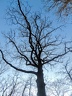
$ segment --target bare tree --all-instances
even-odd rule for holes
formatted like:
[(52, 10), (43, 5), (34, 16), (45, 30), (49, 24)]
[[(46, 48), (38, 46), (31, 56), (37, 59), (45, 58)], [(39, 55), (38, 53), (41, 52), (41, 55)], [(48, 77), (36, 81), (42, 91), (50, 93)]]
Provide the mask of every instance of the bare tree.
[(5, 79), (4, 77), (1, 82), (1, 79), (0, 82), (0, 96), (33, 96), (35, 95), (31, 95), (33, 94), (32, 89), (33, 86), (31, 82), (32, 82), (32, 77), (30, 77), (25, 80), (22, 79), (24, 78), (22, 78), (18, 75), (13, 75), (13, 77), (9, 77), (9, 76)]
[(4, 63), (3, 67), (1, 63), (2, 61), (1, 59), (0, 61), (0, 76), (6, 72), (7, 71), (7, 67)]
[(57, 80), (52, 82), (52, 81), (48, 83), (50, 84), (47, 84), (47, 86), (48, 96), (65, 96), (67, 93), (68, 95), (68, 93), (70, 90), (70, 86), (67, 84), (66, 83), (64, 80), (65, 79), (57, 79)]
[[(70, 60), (68, 60), (65, 65), (64, 67), (66, 75), (68, 75), (65, 77), (69, 77), (68, 78), (72, 83), (72, 69), (71, 62), (68, 61)], [(68, 49), (72, 54), (72, 48), (71, 45)]]
[[(17, 82), (17, 80), (18, 78), (14, 76), (13, 78), (11, 77), (12, 78), (8, 77), (7, 79), (7, 81), (4, 77), (0, 83), (0, 91), (1, 89), (0, 94), (2, 96), (12, 96), (16, 95), (16, 88), (19, 84), (19, 82)], [(16, 80), (13, 79), (17, 78), (16, 79)], [(8, 80), (8, 78), (9, 78), (9, 79)], [(10, 80), (10, 81), (9, 82), (9, 80)]]
[(64, 66), (63, 73), (64, 74), (66, 79), (71, 82), (72, 82), (72, 67), (70, 62), (69, 64), (69, 59)]
[(47, 10), (55, 9), (58, 14), (62, 15), (67, 16), (72, 13), (72, 0), (42, 0), (45, 2), (45, 6)]
[[(36, 14), (32, 15), (30, 11), (31, 10), (27, 10), (28, 7), (23, 6), (23, 4), (19, 1), (21, 0), (17, 0), (17, 3), (18, 7), (16, 8), (12, 7), (14, 8), (9, 9), (9, 13), (8, 13), (10, 17), (9, 17), (14, 25), (17, 25), (18, 30), (11, 31), (8, 35), (5, 35), (5, 36), (8, 40), (7, 46), (8, 50), (9, 51), (3, 51), (1, 48), (0, 50), (2, 58), (5, 62), (8, 65), (16, 70), (24, 73), (33, 74), (36, 76), (37, 76), (37, 81), (36, 79), (37, 87), (38, 91), (37, 96), (46, 96), (45, 87), (44, 79), (43, 74), (43, 66), (48, 65), (54, 65), (56, 63), (60, 62), (60, 59), (64, 56), (70, 51), (66, 50), (66, 44), (62, 42), (63, 41), (59, 39), (59, 35), (58, 38), (56, 35), (54, 38), (54, 31), (55, 31), (61, 27), (61, 26), (54, 29), (51, 26), (51, 22), (48, 21), (48, 17), (47, 19), (42, 16), (41, 18), (41, 14), (34, 13)], [(62, 50), (60, 49), (61, 47), (62, 49)], [(27, 69), (28, 68), (30, 69)]]

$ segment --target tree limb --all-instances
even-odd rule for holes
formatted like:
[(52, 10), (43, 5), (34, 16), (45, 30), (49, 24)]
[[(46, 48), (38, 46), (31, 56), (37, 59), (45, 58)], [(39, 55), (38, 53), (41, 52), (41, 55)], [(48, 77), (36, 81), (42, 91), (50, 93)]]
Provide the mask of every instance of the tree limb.
[(33, 71), (28, 71), (18, 68), (14, 66), (5, 59), (4, 55), (2, 50), (0, 48), (0, 53), (1, 51), (2, 58), (6, 64), (7, 64), (11, 67), (18, 71), (26, 73), (31, 73), (36, 75), (37, 73)]

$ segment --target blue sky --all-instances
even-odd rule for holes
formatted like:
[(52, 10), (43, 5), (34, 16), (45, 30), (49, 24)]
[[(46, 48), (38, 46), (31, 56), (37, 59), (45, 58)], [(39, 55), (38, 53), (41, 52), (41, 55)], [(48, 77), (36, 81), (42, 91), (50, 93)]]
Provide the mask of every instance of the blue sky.
[[(58, 17), (55, 15), (51, 13), (50, 15), (50, 19), (52, 20), (54, 28), (55, 27), (56, 27), (60, 25), (63, 25), (64, 23), (65, 26), (61, 28), (63, 30), (58, 30), (58, 34), (63, 35), (61, 36), (66, 36), (67, 39), (71, 39), (72, 37), (72, 24), (69, 23), (72, 23), (70, 18), (66, 18), (64, 21), (64, 19), (58, 20)], [(9, 25), (5, 19), (6, 15), (6, 10), (10, 4), (10, 0), (0, 0), (0, 43), (5, 40), (2, 36), (1, 33), (2, 31), (4, 33), (9, 31), (11, 27), (11, 25)], [(43, 10), (43, 11), (45, 10), (41, 7), (43, 6), (43, 2), (42, 4), (41, 0), (25, 0), (26, 1), (31, 5), (29, 6), (33, 6), (32, 7), (33, 12), (37, 11), (41, 11), (42, 8)], [(48, 15), (48, 12), (45, 12), (44, 15)], [(25, 1), (23, 0), (21, 0), (23, 1)], [(68, 23), (70, 24), (67, 24)]]
[[(4, 33), (9, 31), (11, 27), (8, 23), (5, 18), (6, 18), (6, 14), (7, 8), (8, 8), (10, 4), (10, 0), (0, 0), (0, 39), (2, 40), (3, 39), (1, 33), (2, 31)], [(27, 1), (30, 5), (31, 6), (32, 6), (33, 11), (36, 10), (40, 9), (38, 8), (41, 7), (41, 1), (39, 0), (24, 0)]]
[[(61, 29), (63, 30), (59, 30), (58, 33), (59, 34), (63, 35), (61, 36), (66, 36), (67, 39), (71, 39), (72, 37), (72, 23), (71, 25), (72, 22), (70, 18), (66, 18), (63, 22), (63, 18), (62, 20), (58, 20), (58, 19), (57, 15), (56, 18), (54, 14), (50, 14), (50, 18), (51, 18), (53, 22), (53, 26), (56, 27), (60, 25), (64, 25), (63, 24), (66, 26)], [(3, 40), (4, 43), (5, 38), (4, 40), (1, 34), (1, 32), (5, 32), (4, 33), (9, 31), (11, 27), (11, 25), (8, 25), (7, 21), (5, 20), (6, 14), (6, 10), (9, 5), (9, 1), (11, 0), (0, 0), (0, 44)], [(42, 9), (43, 3), (42, 5), (41, 0), (26, 0), (24, 1), (28, 1), (28, 2), (32, 7), (33, 12), (36, 11), (38, 11)], [(47, 12), (46, 11), (44, 15), (47, 15), (49, 13)], [(50, 74), (52, 77), (51, 78), (55, 77), (53, 76), (52, 75), (52, 74)], [(44, 12), (44, 9), (43, 10)], [(56, 21), (56, 19), (57, 19), (57, 20)], [(68, 24), (67, 25), (67, 23), (68, 23)], [(55, 74), (53, 74), (53, 75), (54, 75)]]
[[(9, 2), (10, 0), (0, 0), (0, 44), (1, 42), (4, 41), (3, 37), (2, 37), (1, 32), (4, 32), (5, 33), (5, 32), (8, 32), (10, 30), (11, 26), (10, 25), (8, 25), (7, 21), (5, 20), (5, 17), (6, 17), (6, 10), (9, 5)], [(67, 19), (65, 19), (65, 21), (61, 20), (59, 22), (58, 17), (55, 17), (54, 14), (50, 14), (50, 17), (52, 20), (53, 21), (53, 25), (55, 27), (59, 26), (59, 25), (63, 25), (64, 23), (65, 27), (62, 28), (63, 29), (58, 31), (59, 34), (61, 34), (62, 36), (66, 36), (67, 37), (67, 39), (69, 39), (72, 38), (72, 24), (70, 24), (72, 22), (70, 21), (71, 19), (69, 19), (67, 18)], [(34, 11), (38, 11), (41, 10), (41, 9), (43, 5), (42, 5), (41, 0), (25, 0), (25, 1), (28, 1), (29, 4), (32, 6), (32, 9), (34, 13)], [(48, 12), (45, 13), (44, 15), (47, 15), (48, 14)], [(69, 23), (69, 24), (66, 24), (66, 23)], [(56, 20), (57, 19), (57, 20)], [(65, 24), (66, 24), (66, 25)]]
[[(70, 24), (72, 22), (71, 19), (67, 18), (63, 21), (64, 20), (60, 20), (60, 22), (57, 17), (54, 16), (54, 14), (51, 14), (50, 17), (54, 23), (53, 23), (55, 27), (58, 25), (62, 25), (63, 24), (66, 26), (62, 28), (62, 31), (60, 31), (61, 36), (62, 35), (66, 35), (67, 38), (72, 38), (72, 24)], [(10, 27), (5, 19), (6, 15), (6, 10), (10, 3), (10, 0), (0, 0), (0, 34), (1, 36), (1, 32), (6, 32), (10, 30), (11, 26)], [(43, 9), (43, 7), (42, 9), (43, 3), (40, 1), (42, 0), (24, 0), (27, 1), (32, 7), (32, 9), (35, 13), (36, 9), (37, 11)], [(48, 12), (44, 13), (47, 14), (48, 14)], [(69, 23), (69, 24), (65, 24), (68, 23)], [(57, 19), (57, 20), (56, 21), (56, 19)]]

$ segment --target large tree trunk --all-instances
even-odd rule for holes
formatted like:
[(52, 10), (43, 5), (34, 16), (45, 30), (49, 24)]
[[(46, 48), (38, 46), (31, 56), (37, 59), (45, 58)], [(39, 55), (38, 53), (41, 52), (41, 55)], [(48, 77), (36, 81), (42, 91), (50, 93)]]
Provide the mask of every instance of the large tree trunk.
[(37, 96), (46, 96), (45, 87), (45, 85), (43, 75), (43, 71), (41, 65), (39, 69), (38, 67), (37, 79), (37, 85), (38, 91)]

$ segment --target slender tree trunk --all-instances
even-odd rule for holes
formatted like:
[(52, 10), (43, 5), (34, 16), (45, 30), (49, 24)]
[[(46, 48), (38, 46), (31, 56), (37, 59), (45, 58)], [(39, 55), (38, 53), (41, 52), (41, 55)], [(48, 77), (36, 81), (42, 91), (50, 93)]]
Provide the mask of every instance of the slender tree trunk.
[(43, 75), (43, 71), (41, 66), (39, 69), (38, 67), (37, 79), (37, 85), (38, 91), (37, 96), (46, 96), (45, 87), (45, 85)]

